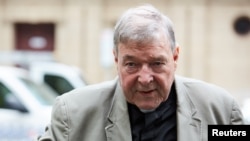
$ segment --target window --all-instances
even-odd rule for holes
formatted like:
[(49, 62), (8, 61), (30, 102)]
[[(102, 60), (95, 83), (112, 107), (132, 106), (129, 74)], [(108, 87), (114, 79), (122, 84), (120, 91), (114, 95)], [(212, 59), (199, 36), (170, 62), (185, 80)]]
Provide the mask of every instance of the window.
[(16, 38), (15, 41), (16, 45), (15, 45), (17, 50), (34, 51), (53, 51), (54, 49), (54, 41), (55, 25), (52, 23), (42, 23), (38, 24), (22, 23), (16, 23), (15, 26), (15, 34)]
[(24, 106), (12, 92), (2, 83), (0, 83), (0, 108), (9, 109), (18, 110), (22, 112), (28, 112), (28, 111)]
[(62, 94), (69, 91), (73, 89), (73, 86), (65, 79), (63, 77), (52, 75), (46, 74), (48, 75), (45, 75), (44, 79), (47, 84), (57, 92), (59, 93), (57, 94)]
[(249, 33), (250, 29), (250, 21), (249, 17), (245, 16), (241, 16), (237, 18), (234, 22), (233, 26), (236, 33), (240, 35), (247, 35)]

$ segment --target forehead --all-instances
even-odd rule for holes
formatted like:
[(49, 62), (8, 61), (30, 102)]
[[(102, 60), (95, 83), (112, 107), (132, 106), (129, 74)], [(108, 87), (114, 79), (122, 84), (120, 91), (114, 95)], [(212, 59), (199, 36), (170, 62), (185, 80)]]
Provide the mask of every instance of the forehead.
[(131, 43), (124, 44), (120, 44), (119, 47), (120, 52), (137, 52), (135, 53), (140, 52), (145, 53), (151, 51), (149, 52), (156, 51), (160, 51), (167, 50), (169, 48), (167, 44), (163, 42), (146, 43), (130, 42)]
[(118, 48), (121, 49), (141, 49), (158, 48), (171, 48), (169, 38), (167, 38), (166, 33), (165, 35), (163, 31), (159, 32), (156, 31), (155, 33), (147, 33), (147, 35), (143, 35), (137, 34), (132, 35), (125, 40), (121, 41), (118, 45)]
[(132, 41), (125, 43), (127, 44), (120, 43), (118, 46), (119, 50), (118, 48), (119, 53), (131, 52), (132, 53), (142, 53), (144, 54), (148, 52), (152, 52), (151, 53), (160, 51), (170, 51), (171, 49), (169, 42), (166, 41), (168, 40), (155, 40), (150, 42), (146, 41), (138, 42), (140, 41)]
[(168, 46), (163, 43), (157, 43), (155, 44), (151, 44), (147, 45), (139, 46), (136, 44), (121, 44), (119, 50), (118, 57), (125, 61), (126, 60), (139, 60), (143, 61), (158, 60), (164, 60), (171, 56), (172, 52), (169, 46)]

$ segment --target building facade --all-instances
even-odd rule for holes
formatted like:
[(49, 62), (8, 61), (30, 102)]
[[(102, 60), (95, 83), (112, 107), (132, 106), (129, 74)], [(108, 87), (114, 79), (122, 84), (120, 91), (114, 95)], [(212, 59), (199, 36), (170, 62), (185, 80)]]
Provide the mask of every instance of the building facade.
[(230, 91), (240, 102), (244, 99), (250, 96), (250, 54), (250, 36), (249, 29), (250, 7), (250, 0), (148, 0), (138, 0), (132, 1), (110, 0), (19, 0), (0, 0), (0, 63), (3, 65), (14, 65), (12, 64), (24, 65), (30, 61), (36, 60), (41, 61), (56, 61), (75, 66), (81, 68), (87, 80), (91, 83), (96, 83), (105, 80), (112, 79), (116, 74), (115, 66), (113, 65), (112, 46), (112, 32), (114, 24), (120, 15), (127, 9), (141, 4), (148, 3), (153, 5), (172, 19), (176, 34), (176, 38), (181, 48), (177, 74), (200, 79), (220, 85)]

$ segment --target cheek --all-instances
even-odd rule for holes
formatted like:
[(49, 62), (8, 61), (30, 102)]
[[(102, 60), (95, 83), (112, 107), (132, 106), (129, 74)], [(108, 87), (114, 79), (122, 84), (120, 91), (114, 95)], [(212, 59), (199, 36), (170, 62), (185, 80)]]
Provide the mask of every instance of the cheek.
[(133, 76), (132, 78), (130, 75), (125, 75), (127, 74), (120, 73), (120, 80), (121, 86), (123, 90), (125, 95), (127, 98), (127, 99), (131, 99), (133, 96), (133, 92), (135, 88), (134, 89), (136, 81)]
[(160, 74), (162, 75), (157, 75), (157, 77), (155, 77), (155, 78), (157, 82), (159, 90), (160, 88), (161, 94), (165, 95), (169, 92), (172, 85), (174, 79), (174, 75), (173, 71), (165, 71), (167, 72)]
[(124, 93), (124, 97), (125, 96), (127, 101), (131, 103), (133, 103), (133, 93), (130, 86), (128, 84), (130, 83), (122, 82), (122, 88)]
[(126, 91), (130, 91), (132, 88), (134, 84), (134, 80), (131, 76), (124, 74), (121, 73), (120, 75), (121, 79), (121, 83), (124, 90)]

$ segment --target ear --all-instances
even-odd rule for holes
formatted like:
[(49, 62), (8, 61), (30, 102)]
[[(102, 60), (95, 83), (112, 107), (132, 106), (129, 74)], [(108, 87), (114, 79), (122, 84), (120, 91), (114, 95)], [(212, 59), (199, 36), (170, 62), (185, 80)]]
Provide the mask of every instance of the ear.
[(113, 49), (113, 54), (115, 63), (118, 63), (118, 57), (117, 53), (115, 49)]
[(173, 53), (173, 57), (174, 61), (175, 69), (177, 68), (177, 62), (179, 58), (179, 52), (180, 48), (179, 45), (176, 45), (176, 46)]
[(179, 48), (180, 50), (179, 46), (176, 46), (173, 53), (173, 58), (175, 62), (177, 62), (179, 57)]

